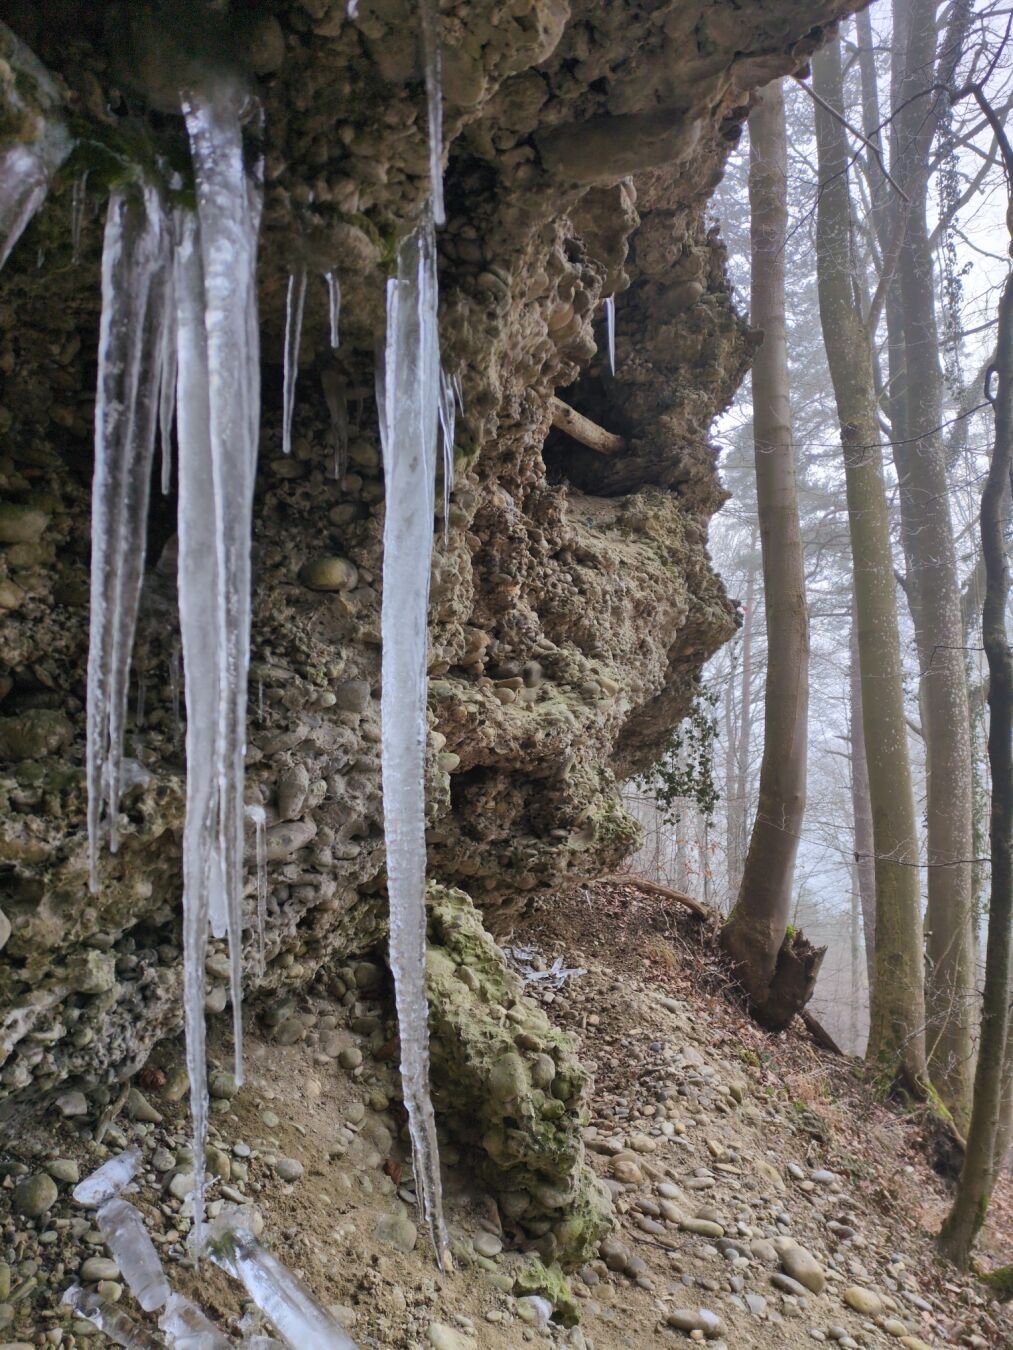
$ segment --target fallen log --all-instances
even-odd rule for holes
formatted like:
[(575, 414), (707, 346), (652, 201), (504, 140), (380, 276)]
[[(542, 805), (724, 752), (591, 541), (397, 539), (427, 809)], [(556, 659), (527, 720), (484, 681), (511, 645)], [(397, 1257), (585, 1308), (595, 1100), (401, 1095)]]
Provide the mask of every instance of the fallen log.
[(585, 446), (603, 454), (613, 454), (625, 449), (626, 443), (623, 438), (602, 428), (590, 419), (575, 410), (558, 398), (553, 396), (550, 401), (552, 413), (552, 424)]

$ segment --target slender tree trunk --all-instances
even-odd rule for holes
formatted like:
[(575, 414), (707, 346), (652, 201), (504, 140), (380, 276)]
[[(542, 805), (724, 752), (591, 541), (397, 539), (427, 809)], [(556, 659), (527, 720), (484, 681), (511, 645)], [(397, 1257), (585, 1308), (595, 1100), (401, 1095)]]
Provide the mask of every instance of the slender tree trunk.
[[(893, 563), (872, 370), (872, 344), (853, 296), (850, 244), (852, 220), (848, 180), (849, 151), (842, 127), (830, 114), (817, 106), (816, 125), (820, 183), (817, 216), (817, 272), (822, 327), (841, 428), (855, 583), (864, 726), (876, 862), (876, 957), (868, 1057), (877, 1072), (915, 1092), (924, 1093), (927, 1081), (924, 1032), (924, 982), (915, 818), (907, 743)], [(814, 56), (814, 89), (831, 108), (844, 108), (839, 39), (835, 39)]]
[[(981, 507), (981, 531), (987, 578), (983, 617), (983, 641), (989, 672), (989, 727), (988, 752), (992, 789), (990, 821), (991, 882), (981, 1033), (965, 1159), (953, 1207), (938, 1237), (941, 1250), (963, 1269), (967, 1266), (974, 1240), (986, 1216), (993, 1182), (1003, 1094), (1003, 1074), (1009, 1018), (1011, 938), (1013, 922), (1013, 662), (1004, 619), (1009, 592), (1009, 570), (1003, 542), (1004, 499), (1013, 463), (1013, 273), (1007, 279), (999, 308), (994, 449)], [(1007, 159), (1007, 171), (1013, 171), (1013, 151)]]
[(1010, 1161), (1008, 1157), (1013, 1138), (1013, 1012), (1011, 1010), (1007, 1027), (1002, 1086), (1002, 1095), (999, 1120), (994, 1151), (994, 1176), (998, 1176), (1001, 1170)]
[(875, 977), (876, 888), (872, 813), (863, 727), (862, 692), (858, 643), (858, 623), (854, 604), (849, 648), (851, 787), (854, 835), (855, 870), (861, 907), (868, 986), (870, 1000)]
[(738, 758), (738, 723), (736, 715), (736, 702), (739, 647), (734, 641), (729, 647), (729, 669), (724, 702), (725, 748), (725, 837), (726, 889), (729, 895), (735, 892), (741, 872), (741, 862), (738, 846), (740, 834), (738, 815), (742, 804), (738, 799), (736, 783), (736, 773)]
[(735, 775), (736, 797), (739, 804), (737, 848), (738, 866), (735, 890), (741, 883), (741, 876), (745, 861), (748, 838), (749, 768), (752, 728), (752, 672), (755, 623), (756, 555), (756, 526), (750, 534), (742, 635), (741, 691), (739, 709), (739, 733), (736, 751)]
[(855, 1054), (860, 1053), (859, 1016), (861, 1001), (862, 938), (861, 933), (860, 887), (857, 864), (850, 868), (851, 878), (850, 929), (850, 974), (851, 994), (849, 1008), (849, 1052)]
[(936, 51), (935, 0), (900, 0), (908, 26), (908, 46), (894, 58), (902, 73), (894, 136), (894, 173), (908, 194), (907, 221), (898, 264), (900, 325), (904, 346), (904, 437), (893, 436), (907, 574), (907, 595), (914, 624), (921, 679), (920, 694), (926, 761), (927, 796), (926, 819), (928, 877), (926, 1009), (928, 1059), (931, 1079), (962, 1131), (968, 1123), (973, 1062), (973, 807), (970, 729), (959, 588), (941, 426), (943, 419), (943, 378), (938, 358), (939, 342), (926, 199), (935, 118), (927, 117), (925, 91), (933, 82)]
[[(766, 87), (750, 117), (750, 190), (752, 257), (751, 323), (765, 333), (752, 372), (755, 465), (764, 586), (767, 647), (767, 674), (764, 705), (764, 742), (757, 808), (736, 904), (721, 937), (759, 1017), (764, 1021), (789, 918), (795, 860), (805, 805), (807, 735), (809, 638), (789, 393), (784, 304), (784, 247), (787, 225), (787, 152), (783, 96), (780, 82)], [(744, 704), (749, 661), (744, 639)]]

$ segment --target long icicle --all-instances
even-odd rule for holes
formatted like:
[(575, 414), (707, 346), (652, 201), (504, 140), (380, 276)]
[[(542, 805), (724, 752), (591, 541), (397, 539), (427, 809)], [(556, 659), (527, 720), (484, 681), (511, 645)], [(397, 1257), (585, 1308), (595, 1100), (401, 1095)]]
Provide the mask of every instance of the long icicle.
[(443, 145), (442, 124), (442, 68), (439, 13), (437, 0), (419, 0), (426, 92), (429, 151), (431, 208), (433, 224), (441, 226), (445, 223), (442, 158)]
[(210, 410), (210, 434), (218, 567), (216, 604), (219, 639), (219, 681), (214, 749), (217, 786), (216, 826), (219, 840), (221, 879), (228, 928), (236, 1078), (242, 1084), (242, 897), (244, 862), (244, 762), (250, 633), (251, 531), (259, 420), (259, 350), (256, 308), (256, 261), (262, 190), (259, 175), (252, 181), (245, 170), (241, 119), (247, 100), (240, 84), (222, 80), (212, 92), (188, 91), (182, 98), (195, 172), (204, 282)]
[(307, 280), (306, 266), (301, 262), (289, 277), (286, 301), (286, 319), (284, 343), (283, 392), (283, 428), (282, 447), (284, 455), (290, 455), (292, 447), (292, 435), (299, 356)]
[(109, 830), (111, 851), (116, 851), (123, 739), (129, 688), (129, 670), (143, 574), (149, 494), (155, 433), (170, 240), (161, 201), (154, 188), (145, 187), (136, 195), (118, 188), (110, 196), (102, 258), (102, 306), (95, 422), (95, 462), (92, 493), (92, 539), (90, 636), (87, 681), (86, 767), (88, 794), (89, 882), (92, 892), (98, 889), (99, 832), (104, 808)]
[(385, 507), (381, 636), (382, 640), (381, 759), (390, 921), (389, 947), (400, 1033), (402, 1083), (412, 1142), (415, 1177), (440, 1269), (451, 1264), (443, 1216), (437, 1135), (429, 1088), (428, 1008), (425, 987), (426, 919), (426, 864), (424, 770), (427, 729), (426, 719), (429, 581), (434, 529), (435, 466), (440, 382), (435, 242), (432, 221), (428, 220), (399, 247), (397, 278), (388, 282), (383, 431)]
[(167, 321), (164, 326), (160, 376), (161, 382), (159, 401), (159, 434), (161, 461), (161, 492), (167, 496), (171, 489), (172, 457), (172, 431), (175, 414), (177, 347), (174, 283), (175, 264), (174, 256), (170, 262), (167, 281)]
[(194, 1180), (194, 1235), (198, 1246), (203, 1223), (208, 1099), (205, 1035), (205, 965), (208, 944), (210, 876), (218, 874), (218, 832), (216, 826), (215, 726), (219, 684), (219, 653), (216, 596), (219, 587), (210, 432), (210, 400), (204, 308), (204, 281), (196, 218), (188, 214), (183, 219), (175, 266), (178, 340), (177, 403), (179, 513), (178, 598), (185, 675), (187, 798), (183, 843), (184, 1020), (191, 1109)]

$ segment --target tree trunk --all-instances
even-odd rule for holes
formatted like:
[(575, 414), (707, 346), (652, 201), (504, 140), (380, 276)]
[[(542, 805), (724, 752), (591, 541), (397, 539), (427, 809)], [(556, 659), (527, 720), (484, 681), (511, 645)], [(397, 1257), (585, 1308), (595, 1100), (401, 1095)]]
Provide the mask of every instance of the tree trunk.
[(904, 435), (893, 437), (907, 573), (907, 596), (915, 629), (926, 762), (927, 795), (926, 818), (928, 878), (926, 1007), (928, 1060), (931, 1078), (962, 1133), (967, 1128), (973, 1063), (973, 807), (970, 727), (959, 588), (942, 437), (943, 389), (926, 200), (934, 119), (926, 115), (924, 90), (933, 83), (936, 48), (935, 0), (900, 0), (907, 19), (908, 45), (894, 59), (903, 68), (894, 134), (893, 171), (910, 198), (899, 262), (900, 329), (904, 344)]
[[(876, 886), (876, 953), (868, 1057), (878, 1074), (919, 1094), (926, 1090), (923, 964), (915, 818), (907, 743), (893, 563), (872, 370), (872, 344), (854, 300), (850, 257), (851, 207), (848, 183), (848, 146), (840, 124), (819, 106), (815, 114), (820, 183), (817, 214), (817, 272), (822, 327), (841, 428), (854, 573), (863, 706), (863, 725), (873, 819)], [(843, 110), (840, 45), (837, 38), (815, 55), (813, 63), (814, 88), (830, 107)]]
[(987, 579), (983, 616), (983, 641), (989, 672), (989, 725), (988, 753), (992, 790), (990, 821), (991, 886), (981, 1029), (971, 1117), (964, 1162), (954, 1204), (938, 1236), (941, 1250), (963, 1269), (967, 1267), (973, 1242), (986, 1217), (993, 1181), (1003, 1093), (1003, 1073), (1009, 1017), (1011, 933), (1013, 921), (1013, 661), (1004, 620), (1009, 591), (1009, 571), (1003, 544), (1004, 497), (1013, 462), (1013, 275), (1007, 278), (999, 308), (994, 449), (981, 507), (981, 532)]
[(1003, 1167), (1010, 1161), (1008, 1157), (1013, 1138), (1013, 1014), (1010, 1014), (1007, 1027), (1002, 1086), (1002, 1095), (998, 1125), (994, 1150), (994, 1175), (998, 1176)]
[[(757, 807), (737, 901), (721, 937), (760, 1020), (784, 1025), (798, 1010), (788, 998), (772, 997), (775, 975), (788, 970), (788, 963), (779, 959), (789, 919), (795, 860), (805, 805), (807, 738), (809, 636), (789, 394), (784, 305), (784, 247), (787, 225), (787, 152), (783, 96), (780, 82), (765, 89), (750, 117), (751, 292), (751, 323), (765, 334), (752, 371), (755, 470), (763, 569), (767, 646), (767, 672), (764, 707), (764, 742)], [(747, 686), (749, 657), (743, 640), (744, 692)], [(792, 986), (799, 996), (807, 993), (805, 979)]]
[(864, 742), (861, 680), (858, 644), (858, 623), (853, 604), (853, 615), (849, 646), (851, 784), (853, 816), (855, 869), (861, 909), (869, 995), (870, 999), (875, 977), (875, 931), (876, 909), (875, 869), (872, 811), (869, 795), (868, 769)]

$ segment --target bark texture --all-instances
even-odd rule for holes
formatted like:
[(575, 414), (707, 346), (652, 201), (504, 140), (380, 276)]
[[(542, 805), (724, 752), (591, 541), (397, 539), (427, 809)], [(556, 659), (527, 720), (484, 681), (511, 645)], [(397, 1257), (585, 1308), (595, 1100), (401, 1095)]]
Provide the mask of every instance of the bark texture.
[(757, 806), (738, 897), (721, 937), (759, 1019), (774, 1027), (785, 1026), (812, 991), (812, 984), (794, 976), (806, 963), (780, 958), (790, 915), (795, 860), (805, 807), (807, 740), (809, 639), (788, 374), (784, 303), (784, 246), (787, 227), (787, 148), (783, 95), (780, 84), (771, 84), (761, 95), (750, 117), (751, 323), (764, 333), (752, 370), (755, 471), (763, 569), (767, 648), (764, 739)]
[[(817, 268), (821, 321), (841, 429), (854, 574), (863, 710), (863, 724), (873, 822), (876, 882), (876, 949), (868, 1058), (875, 1071), (911, 1090), (924, 1091), (926, 1083), (922, 933), (917, 864), (917, 840), (903, 700), (894, 573), (873, 376), (871, 341), (854, 298), (850, 246), (852, 221), (848, 181), (849, 152), (841, 125), (819, 106), (815, 109), (820, 184), (817, 214)], [(843, 110), (843, 88), (839, 40), (833, 39), (813, 60), (814, 89), (831, 108)]]
[[(924, 736), (927, 791), (926, 816), (927, 911), (926, 918), (926, 1033), (929, 1069), (933, 1083), (962, 1131), (967, 1127), (973, 1071), (973, 793), (970, 726), (959, 586), (942, 434), (943, 386), (927, 208), (929, 161), (943, 95), (925, 96), (935, 77), (937, 30), (933, 0), (903, 0), (908, 42), (893, 58), (901, 67), (892, 159), (894, 175), (908, 196), (903, 212), (894, 212), (903, 228), (895, 285), (899, 293), (899, 313), (891, 316), (903, 347), (903, 423), (893, 434), (906, 566), (906, 592), (914, 624), (920, 672), (919, 692)], [(952, 51), (944, 59), (954, 64)]]
[[(1004, 1059), (1008, 1035), (1013, 914), (1013, 657), (1006, 628), (1006, 610), (1010, 585), (1003, 535), (1006, 493), (1013, 461), (1013, 276), (1006, 282), (999, 309), (994, 401), (995, 441), (981, 508), (981, 537), (986, 569), (983, 638), (989, 673), (989, 723), (988, 752), (992, 791), (990, 818), (991, 883), (981, 1029), (972, 1108), (964, 1162), (954, 1204), (940, 1232), (939, 1246), (958, 1266), (967, 1267), (974, 1240), (986, 1216), (997, 1163), (996, 1143), (1001, 1134)], [(1013, 171), (1013, 155), (1007, 156), (1007, 172)]]

